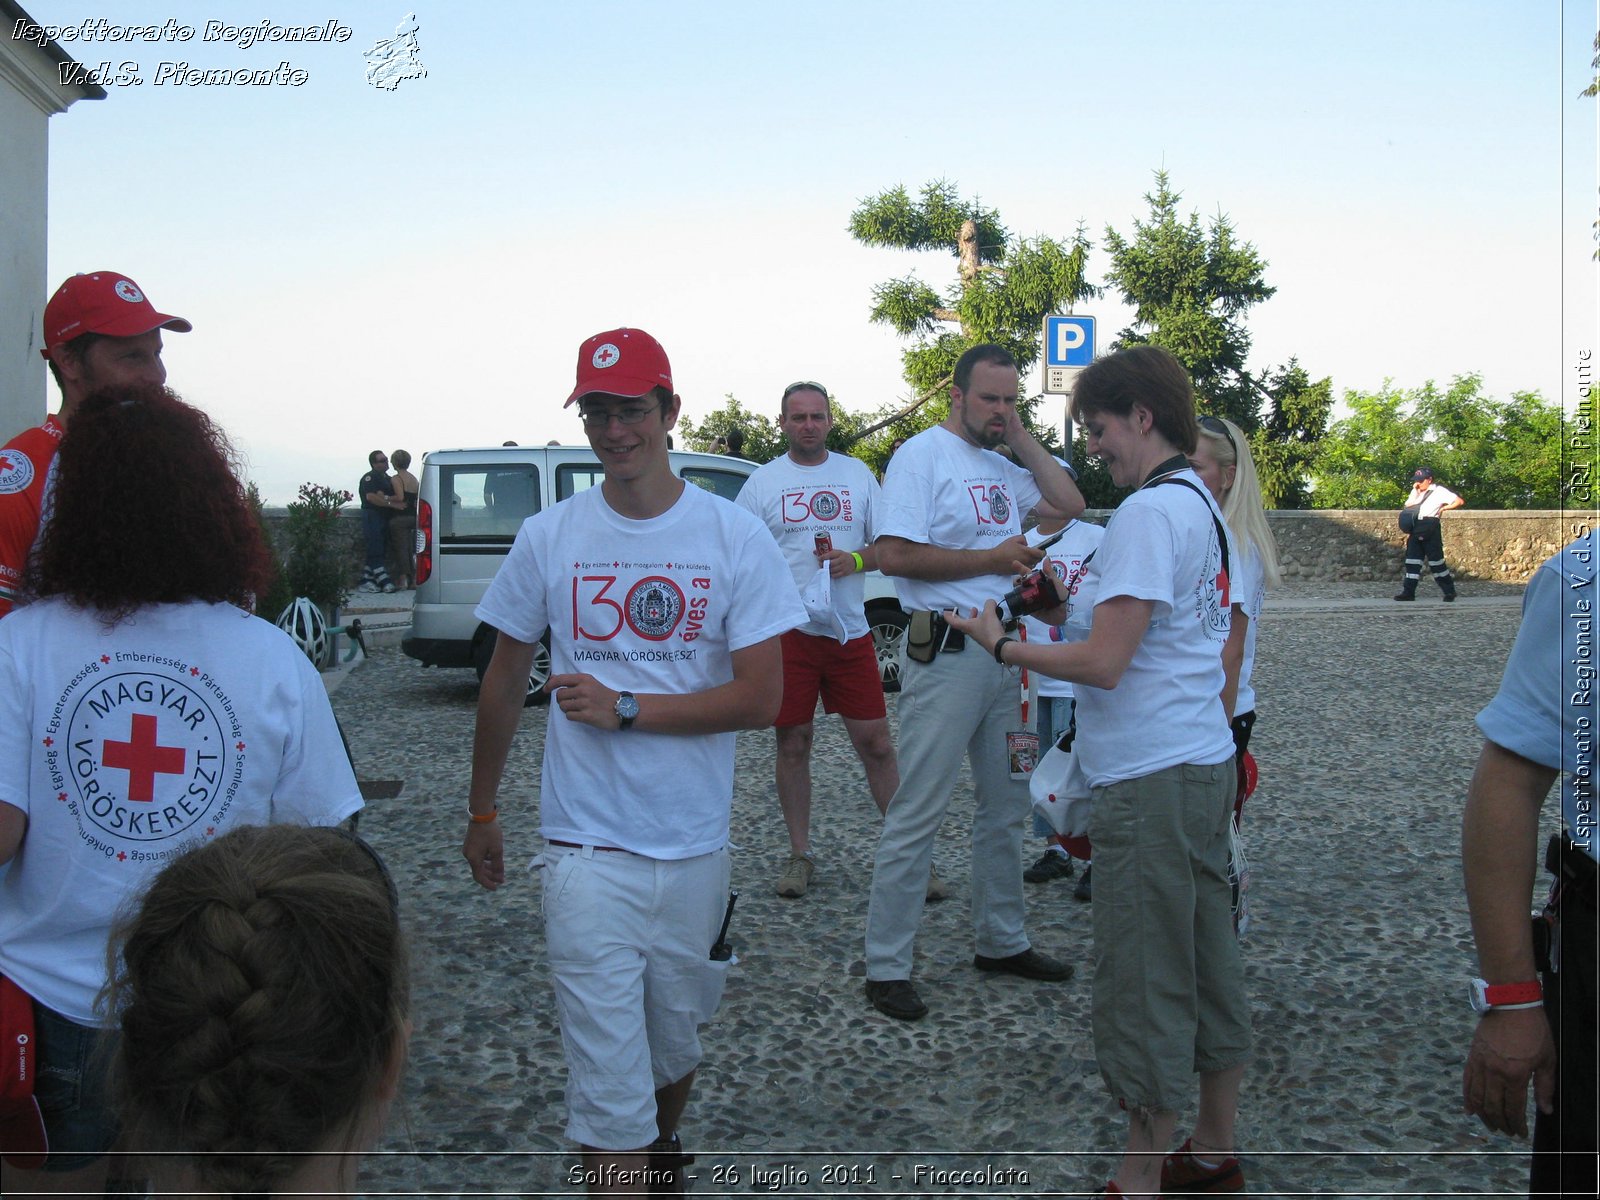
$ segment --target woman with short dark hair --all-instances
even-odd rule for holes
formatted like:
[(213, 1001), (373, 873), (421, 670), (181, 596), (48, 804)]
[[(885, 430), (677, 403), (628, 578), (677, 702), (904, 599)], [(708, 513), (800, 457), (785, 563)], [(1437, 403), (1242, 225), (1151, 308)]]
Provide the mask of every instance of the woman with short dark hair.
[[(1017, 641), (1005, 636), (992, 601), (981, 615), (950, 619), (1002, 662), (1072, 681), (1076, 685), (1077, 753), (1092, 792), (1094, 973), (1092, 1007), (1096, 1056), (1108, 1089), (1130, 1115), (1127, 1151), (1106, 1193), (1131, 1195), (1243, 1189), (1233, 1141), (1237, 1098), (1252, 1039), (1227, 874), (1230, 823), (1236, 787), (1222, 654), (1231, 621), (1227, 573), (1234, 554), (1218, 508), (1184, 456), (1194, 452), (1198, 431), (1189, 375), (1167, 351), (1145, 345), (1105, 357), (1084, 370), (1073, 392), (1072, 413), (1117, 486), (1136, 488), (1112, 516), (1086, 573), (1095, 602), (1087, 641), (1059, 644)], [(1191, 1139), (1163, 1161), (1193, 1072), (1200, 1072), (1200, 1111)]]

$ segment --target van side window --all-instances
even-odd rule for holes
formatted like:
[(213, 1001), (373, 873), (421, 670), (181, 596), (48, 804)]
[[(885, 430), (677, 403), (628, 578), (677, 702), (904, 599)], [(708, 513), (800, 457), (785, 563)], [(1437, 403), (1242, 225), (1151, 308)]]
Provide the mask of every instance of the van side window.
[(727, 500), (734, 500), (749, 476), (736, 472), (696, 466), (689, 466), (684, 468), (680, 474), (681, 478)]
[(604, 479), (604, 472), (598, 461), (580, 462), (559, 464), (556, 469), (556, 496), (557, 502), (569, 499), (574, 495), (599, 484)]
[(490, 467), (480, 466), (446, 467), (441, 470), (439, 489), (442, 511), (436, 514), (440, 546), (470, 541), (508, 542), (513, 541), (523, 521), (539, 510), (538, 468), (532, 464), (510, 463)]

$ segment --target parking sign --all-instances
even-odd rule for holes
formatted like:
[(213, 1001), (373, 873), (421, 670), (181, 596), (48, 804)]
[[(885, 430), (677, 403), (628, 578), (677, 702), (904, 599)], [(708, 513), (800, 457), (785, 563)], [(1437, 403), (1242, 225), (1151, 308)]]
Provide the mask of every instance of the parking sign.
[(1045, 366), (1050, 367), (1080, 368), (1089, 366), (1093, 359), (1095, 344), (1095, 318), (1090, 316), (1048, 315), (1044, 322)]

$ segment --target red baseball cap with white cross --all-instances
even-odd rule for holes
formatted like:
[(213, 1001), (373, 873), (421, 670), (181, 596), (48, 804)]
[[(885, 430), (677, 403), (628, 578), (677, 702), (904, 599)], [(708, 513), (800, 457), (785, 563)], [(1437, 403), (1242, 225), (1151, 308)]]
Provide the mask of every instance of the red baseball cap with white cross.
[(585, 395), (600, 393), (630, 398), (644, 396), (657, 386), (673, 391), (670, 365), (664, 350), (652, 336), (641, 330), (622, 327), (594, 335), (583, 342), (578, 353), (576, 369), (576, 385), (562, 407), (568, 407)]
[(115, 337), (135, 337), (159, 328), (184, 333), (192, 331), (192, 324), (186, 319), (157, 311), (136, 283), (121, 273), (108, 271), (72, 275), (59, 287), (46, 306), (43, 318), (44, 347), (40, 354), (49, 359), (49, 351), (88, 332)]

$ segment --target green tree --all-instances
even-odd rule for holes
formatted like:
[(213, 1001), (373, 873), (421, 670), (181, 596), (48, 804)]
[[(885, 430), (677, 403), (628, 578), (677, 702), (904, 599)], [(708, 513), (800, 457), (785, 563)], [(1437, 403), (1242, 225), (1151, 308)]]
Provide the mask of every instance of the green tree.
[[(909, 406), (884, 411), (860, 428), (858, 438), (896, 430), (881, 446), (896, 436), (907, 436), (942, 420), (948, 413), (948, 389), (956, 360), (972, 345), (989, 341), (1008, 348), (1024, 373), (1038, 359), (1043, 317), (1100, 294), (1084, 277), (1090, 245), (1081, 225), (1071, 242), (1013, 236), (995, 210), (961, 197), (954, 184), (941, 180), (926, 184), (915, 198), (902, 185), (863, 200), (849, 219), (850, 234), (863, 245), (918, 251), (942, 251), (956, 258), (956, 279), (940, 290), (914, 275), (887, 281), (873, 288), (872, 321), (890, 326), (913, 343), (903, 352), (903, 371), (915, 397)], [(1034, 428), (1032, 401), (1023, 405), (1023, 418)]]
[(1105, 243), (1113, 261), (1106, 278), (1135, 310), (1133, 323), (1119, 333), (1115, 348), (1152, 343), (1170, 350), (1191, 373), (1201, 411), (1228, 417), (1247, 433), (1262, 481), (1263, 497), (1268, 507), (1304, 507), (1309, 500), (1304, 474), (1331, 413), (1332, 379), (1312, 380), (1296, 359), (1255, 376), (1248, 368), (1252, 340), (1245, 321), (1250, 310), (1277, 292), (1265, 279), (1266, 261), (1251, 242), (1241, 240), (1231, 220), (1221, 212), (1204, 225), (1198, 212), (1180, 216), (1181, 194), (1173, 189), (1167, 172), (1155, 172), (1155, 192), (1146, 194), (1147, 218), (1134, 221), (1131, 236), (1125, 237), (1107, 226)]
[(681, 448), (712, 453), (716, 437), (724, 437), (734, 428), (743, 429), (745, 440), (741, 457), (760, 463), (768, 462), (782, 452), (781, 436), (773, 420), (748, 410), (731, 394), (726, 394), (723, 405), (709, 414), (698, 424), (687, 417), (680, 417), (675, 440)]
[(1133, 222), (1133, 236), (1125, 238), (1108, 225), (1104, 240), (1113, 262), (1106, 276), (1135, 310), (1134, 323), (1118, 335), (1117, 348), (1149, 343), (1167, 348), (1189, 370), (1206, 409), (1228, 417), (1248, 431), (1258, 427), (1260, 396), (1246, 369), (1252, 339), (1243, 321), (1250, 308), (1276, 293), (1264, 280), (1266, 262), (1251, 243), (1240, 241), (1229, 218), (1219, 213), (1206, 229), (1196, 211), (1183, 220), (1177, 209), (1182, 195), (1172, 189), (1167, 172), (1157, 171), (1155, 192), (1146, 194), (1149, 218)]
[(1320, 508), (1399, 508), (1409, 491), (1410, 475), (1419, 462), (1419, 448), (1424, 444), (1424, 424), (1409, 411), (1410, 397), (1387, 380), (1381, 390), (1374, 393), (1345, 392), (1344, 400), (1352, 415), (1335, 422), (1321, 441), (1313, 466), (1314, 507)]
[(1332, 425), (1313, 459), (1314, 501), (1317, 508), (1398, 508), (1409, 491), (1411, 473), (1418, 466), (1428, 466), (1440, 482), (1461, 493), (1471, 507), (1481, 509), (1553, 508), (1565, 501), (1570, 483), (1562, 474), (1562, 412), (1535, 392), (1516, 392), (1506, 401), (1483, 395), (1481, 376), (1470, 374), (1457, 376), (1442, 390), (1431, 381), (1416, 389), (1400, 391), (1387, 382), (1378, 394), (1345, 393), (1353, 415)]
[(1293, 357), (1286, 365), (1271, 372), (1264, 387), (1270, 401), (1263, 425), (1247, 435), (1258, 472), (1264, 504), (1268, 509), (1302, 509), (1310, 507), (1309, 473), (1332, 410), (1332, 381), (1327, 377), (1314, 382)]

